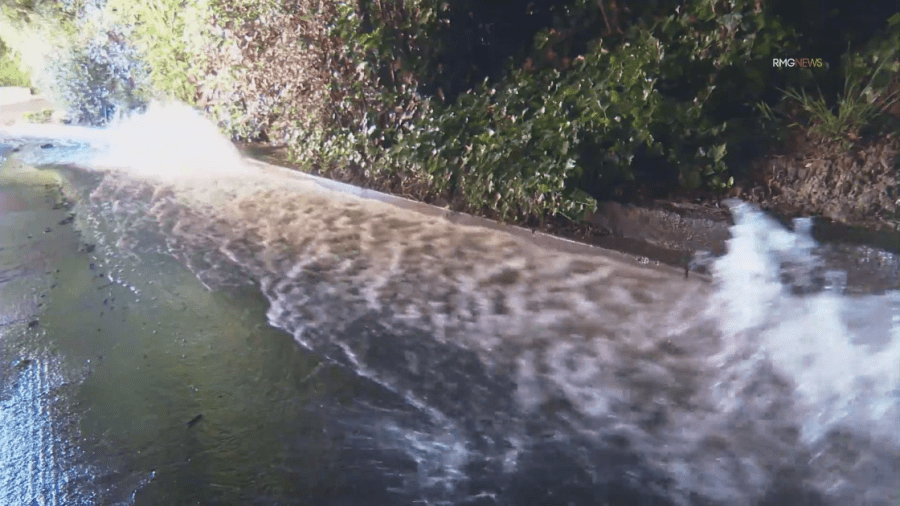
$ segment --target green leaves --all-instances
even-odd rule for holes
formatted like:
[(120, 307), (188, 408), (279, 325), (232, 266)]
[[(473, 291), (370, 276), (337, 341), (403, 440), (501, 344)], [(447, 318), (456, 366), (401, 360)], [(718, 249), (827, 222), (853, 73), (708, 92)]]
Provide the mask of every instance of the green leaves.
[[(434, 104), (435, 116), (413, 118), (407, 135), (392, 135), (391, 162), (426, 173), (434, 191), (455, 194), (474, 209), (490, 208), (504, 219), (560, 213), (574, 218), (597, 204), (584, 189), (588, 177), (613, 184), (620, 179), (633, 179), (634, 154), (642, 151), (661, 155), (682, 171), (682, 183), (691, 187), (706, 184), (718, 188), (733, 185), (733, 178), (727, 177), (725, 132), (728, 124), (709, 119), (706, 110), (718, 84), (703, 81), (692, 98), (678, 99), (659, 93), (660, 77), (673, 70), (677, 79), (683, 67), (714, 69), (714, 59), (719, 66), (735, 64), (722, 56), (740, 52), (723, 47), (717, 38), (687, 29), (691, 15), (721, 27), (734, 37), (752, 25), (753, 15), (736, 11), (716, 17), (706, 1), (685, 15), (663, 18), (656, 27), (630, 29), (627, 43), (610, 48), (595, 43), (571, 71), (562, 73), (550, 67), (531, 72), (513, 69), (503, 81), (492, 85), (486, 82), (447, 107)], [(374, 30), (362, 37), (365, 48), (379, 48), (387, 31)], [(656, 33), (685, 41), (667, 51)], [(552, 40), (546, 30), (535, 37), (535, 49), (546, 47)], [(586, 154), (600, 146), (600, 157)]]
[(17, 86), (28, 87), (32, 86), (31, 80), (26, 71), (23, 70), (19, 55), (6, 46), (1, 40), (0, 43), (0, 86)]

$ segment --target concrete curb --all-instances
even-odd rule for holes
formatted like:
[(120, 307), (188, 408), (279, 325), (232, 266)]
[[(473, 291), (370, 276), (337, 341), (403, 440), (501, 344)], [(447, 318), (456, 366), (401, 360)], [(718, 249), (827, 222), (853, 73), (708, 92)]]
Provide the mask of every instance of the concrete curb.
[[(627, 263), (662, 270), (674, 275), (684, 275), (684, 268), (665, 261), (659, 258), (652, 258), (617, 249), (606, 248), (530, 230), (519, 226), (503, 224), (492, 220), (454, 211), (405, 198), (347, 184), (312, 175), (296, 170), (249, 158), (251, 164), (267, 172), (311, 182), (327, 190), (354, 196), (361, 199), (378, 201), (427, 216), (438, 217), (458, 225), (484, 228), (504, 232), (539, 247), (572, 254), (593, 256), (600, 255)], [(698, 274), (699, 278), (709, 281), (710, 276)]]
[[(726, 252), (732, 222), (730, 213), (724, 208), (716, 209), (684, 203), (657, 201), (645, 206), (606, 202), (599, 205), (597, 210), (587, 221), (610, 232), (609, 236), (592, 239), (591, 244), (551, 235), (512, 225), (506, 225), (487, 219), (323, 178), (249, 157), (253, 165), (268, 171), (312, 182), (328, 190), (386, 203), (425, 215), (439, 217), (460, 225), (482, 227), (505, 232), (539, 247), (576, 254), (601, 255), (627, 262), (711, 281), (709, 273), (701, 266), (696, 270), (689, 265), (694, 254), (703, 251), (718, 256)], [(813, 230), (813, 238), (830, 248), (822, 258), (824, 269), (847, 271), (848, 288), (856, 293), (879, 293), (900, 288), (900, 256), (884, 245), (894, 240), (892, 233), (859, 231), (855, 237), (838, 224), (817, 220)]]

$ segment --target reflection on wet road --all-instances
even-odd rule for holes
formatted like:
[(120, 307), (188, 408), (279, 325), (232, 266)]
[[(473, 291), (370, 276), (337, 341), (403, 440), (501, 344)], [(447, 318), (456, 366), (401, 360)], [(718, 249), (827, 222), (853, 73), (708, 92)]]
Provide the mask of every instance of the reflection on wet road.
[[(290, 337), (266, 324), (264, 299), (254, 292), (209, 293), (191, 273), (166, 258), (142, 259), (140, 264), (108, 265), (94, 246), (73, 229), (71, 205), (60, 205), (58, 188), (37, 184), (0, 187), (5, 202), (19, 203), (0, 214), (0, 478), (0, 503), (5, 505), (184, 504), (307, 504), (306, 497), (317, 497), (317, 504), (388, 504), (407, 492), (403, 477), (388, 468), (383, 475), (347, 458), (348, 449), (359, 446), (329, 419), (336, 411), (364, 419), (371, 408), (353, 402), (360, 394), (371, 400), (385, 398), (379, 412), (403, 404), (351, 371), (329, 364), (298, 347)], [(403, 454), (384, 455), (373, 447), (365, 460), (414, 466)], [(110, 268), (134, 269), (129, 279), (110, 279)], [(398, 492), (387, 492), (384, 484), (393, 482)]]

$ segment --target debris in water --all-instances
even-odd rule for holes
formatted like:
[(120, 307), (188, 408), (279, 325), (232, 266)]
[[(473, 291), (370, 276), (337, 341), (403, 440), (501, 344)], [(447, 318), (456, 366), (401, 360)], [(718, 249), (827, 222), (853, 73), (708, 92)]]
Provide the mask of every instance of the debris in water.
[(48, 149), (53, 148), (53, 144), (51, 143), (41, 144), (41, 149)]
[(203, 415), (201, 414), (196, 415), (196, 416), (186, 423), (186, 425), (190, 428), (200, 422), (203, 417)]
[(22, 359), (17, 365), (17, 368), (22, 369), (23, 369), (29, 366), (32, 362), (32, 360), (30, 359), (24, 358), (26, 359)]
[(94, 244), (86, 244), (84, 247), (84, 252), (89, 253), (95, 252), (94, 251), (96, 247)]
[(37, 327), (39, 325), (39, 321), (36, 319), (31, 321), (28, 324), (28, 328), (32, 329)]
[(59, 222), (59, 225), (67, 225), (73, 223), (73, 222), (75, 218), (75, 214), (74, 213), (69, 215), (65, 218)]

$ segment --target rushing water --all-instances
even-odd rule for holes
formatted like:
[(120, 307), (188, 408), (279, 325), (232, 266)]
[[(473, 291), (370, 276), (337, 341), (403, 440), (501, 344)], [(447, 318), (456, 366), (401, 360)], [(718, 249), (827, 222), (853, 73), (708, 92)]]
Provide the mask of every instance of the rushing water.
[[(153, 105), (147, 113), (104, 130), (41, 126), (2, 131), (6, 145), (19, 147), (2, 170), (8, 185), (52, 177), (71, 200), (79, 237), (97, 247), (92, 254), (105, 263), (104, 275), (139, 307), (173, 291), (201, 317), (251, 323), (256, 294), (264, 295), (268, 323), (294, 337), (296, 350), (264, 354), (245, 341), (220, 349), (222, 327), (185, 335), (168, 323), (186, 317), (173, 313), (146, 315), (162, 332), (106, 339), (140, 339), (143, 347), (202, 346), (220, 362), (242, 354), (257, 355), (253, 367), (287, 368), (304, 360), (303, 379), (331, 371), (325, 385), (354, 385), (352, 399), (320, 403), (321, 425), (341, 435), (342, 457), (317, 478), (323, 484), (302, 486), (272, 485), (255, 495), (226, 494), (205, 481), (196, 496), (137, 494), (132, 502), (158, 505), (164, 497), (228, 503), (298, 504), (829, 504), (896, 504), (899, 499), (900, 300), (897, 291), (879, 295), (844, 294), (840, 272), (827, 272), (825, 290), (797, 290), (817, 275), (816, 247), (801, 221), (789, 232), (745, 203), (733, 202), (734, 225), (727, 255), (710, 261), (711, 283), (629, 263), (602, 254), (576, 255), (543, 249), (501, 232), (463, 226), (329, 190), (301, 177), (246, 160), (206, 122), (185, 107)], [(310, 424), (287, 394), (248, 404), (265, 424), (281, 413), (269, 430), (252, 432), (261, 447), (297, 458), (318, 452), (315, 438), (285, 444), (291, 414), (302, 427)], [(265, 457), (246, 448), (232, 461), (206, 456), (244, 494), (266, 480), (255, 465)], [(122, 490), (149, 490), (175, 478), (145, 469), (123, 474), (119, 459), (90, 463), (106, 470)], [(183, 265), (209, 290), (172, 289)], [(145, 446), (163, 453), (188, 443), (166, 437)], [(234, 438), (254, 422), (232, 419), (219, 428)], [(328, 487), (356, 485), (357, 495), (329, 496)], [(139, 414), (145, 401), (139, 394), (120, 402)], [(238, 318), (227, 313), (248, 306), (249, 316)], [(185, 388), (176, 375), (168, 383), (173, 390)], [(49, 166), (36, 172), (20, 163)]]

